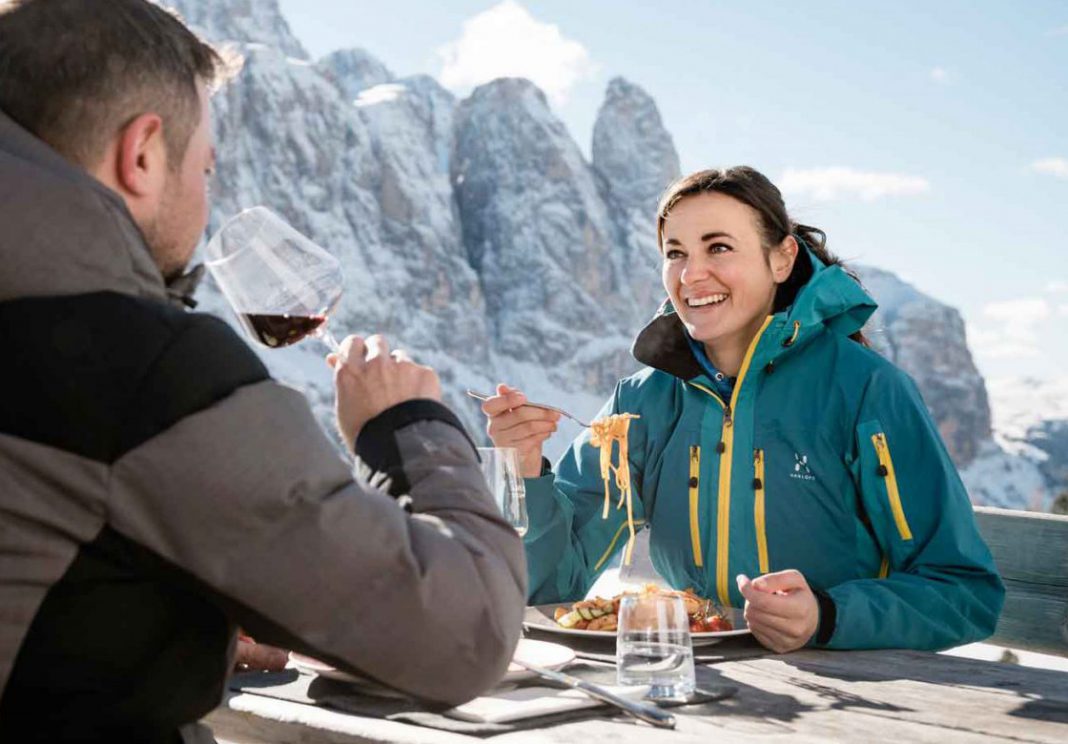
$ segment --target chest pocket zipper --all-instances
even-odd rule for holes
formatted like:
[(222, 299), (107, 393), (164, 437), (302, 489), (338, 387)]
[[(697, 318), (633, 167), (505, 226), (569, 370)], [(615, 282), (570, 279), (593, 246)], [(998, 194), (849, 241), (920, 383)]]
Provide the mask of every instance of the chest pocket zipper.
[(875, 434), (871, 438), (876, 451), (879, 463), (878, 470), (878, 475), (884, 479), (890, 507), (897, 529), (902, 540), (912, 540), (912, 533), (905, 516), (900, 496), (895, 472), (887, 440), (884, 433), (880, 432)]
[(700, 457), (700, 446), (694, 445), (689, 448), (689, 478), (688, 482), (689, 500), (689, 514), (690, 532), (694, 562), (696, 567), (703, 567), (703, 560), (701, 544), (701, 536), (699, 516)]
[(759, 568), (761, 574), (770, 573), (766, 531), (765, 498), (766, 483), (765, 476), (764, 451), (757, 448), (754, 452), (754, 515), (757, 544)]

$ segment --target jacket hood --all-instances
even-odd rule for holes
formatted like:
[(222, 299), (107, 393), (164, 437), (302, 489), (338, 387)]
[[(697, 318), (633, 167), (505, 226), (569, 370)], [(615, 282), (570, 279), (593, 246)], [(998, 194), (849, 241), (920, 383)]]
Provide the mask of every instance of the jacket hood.
[[(812, 277), (798, 291), (793, 304), (773, 316), (768, 328), (785, 334), (783, 340), (783, 353), (790, 353), (801, 347), (816, 334), (825, 330), (848, 337), (862, 328), (877, 307), (876, 301), (840, 265), (826, 266), (806, 245), (805, 254), (813, 269)], [(695, 358), (687, 340), (687, 332), (669, 299), (665, 300), (653, 320), (639, 332), (632, 347), (632, 354), (641, 363), (687, 380), (702, 374), (703, 370)]]
[(0, 242), (4, 257), (4, 267), (0, 274), (0, 301), (32, 297), (67, 295), (109, 291), (157, 299), (167, 299), (165, 284), (142, 236), (120, 196), (71, 163), (0, 111)]

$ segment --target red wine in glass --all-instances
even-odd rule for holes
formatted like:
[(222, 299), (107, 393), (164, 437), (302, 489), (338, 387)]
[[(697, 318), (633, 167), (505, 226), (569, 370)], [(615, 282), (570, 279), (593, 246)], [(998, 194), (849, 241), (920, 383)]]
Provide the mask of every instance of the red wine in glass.
[(291, 345), (310, 335), (320, 339), (339, 355), (344, 357), (337, 342), (326, 325), (328, 316), (340, 297), (344, 280), (338, 259), (297, 231), (280, 217), (264, 207), (253, 207), (231, 218), (209, 242), (205, 249), (207, 265), (241, 323), (250, 337), (270, 348), (279, 348)]
[(268, 347), (279, 348), (296, 343), (322, 326), (327, 320), (326, 314), (306, 316), (282, 314), (278, 315), (264, 314), (239, 314), (238, 317), (249, 334)]

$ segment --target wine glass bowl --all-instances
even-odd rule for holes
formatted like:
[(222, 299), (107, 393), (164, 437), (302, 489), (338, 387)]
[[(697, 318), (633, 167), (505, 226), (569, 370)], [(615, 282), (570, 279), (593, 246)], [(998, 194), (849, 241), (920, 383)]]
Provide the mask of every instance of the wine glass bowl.
[(337, 352), (338, 344), (326, 327), (327, 318), (339, 300), (343, 285), (341, 266), (337, 258), (296, 230), (280, 217), (265, 207), (258, 206), (243, 211), (231, 218), (209, 241), (206, 248), (206, 265), (249, 336), (259, 343), (272, 348), (288, 346), (310, 335), (317, 336)]

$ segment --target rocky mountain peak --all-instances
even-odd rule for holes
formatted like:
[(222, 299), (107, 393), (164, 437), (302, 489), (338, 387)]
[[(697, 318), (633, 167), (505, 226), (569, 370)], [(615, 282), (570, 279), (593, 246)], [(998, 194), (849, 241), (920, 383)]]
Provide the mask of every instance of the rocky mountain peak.
[(179, 12), (185, 21), (212, 42), (231, 41), (262, 44), (278, 49), (286, 55), (300, 59), (308, 59), (308, 54), (292, 32), (282, 14), (277, 0), (163, 0), (163, 4), (170, 6)]
[(864, 284), (880, 304), (865, 330), (875, 348), (913, 377), (922, 392), (950, 452), (958, 466), (963, 467), (971, 463), (979, 453), (981, 444), (991, 435), (991, 412), (984, 381), (977, 369), (967, 344), (963, 319), (957, 310), (924, 294), (891, 273), (869, 267), (857, 267)]
[(334, 81), (345, 97), (354, 101), (362, 90), (393, 81), (397, 78), (381, 61), (363, 49), (354, 48), (335, 51), (319, 60), (318, 65), (330, 79)]
[(654, 99), (640, 87), (620, 77), (610, 81), (593, 129), (592, 152), (592, 165), (603, 178), (610, 197), (622, 208), (640, 208), (649, 220), (655, 212), (656, 200), (665, 187), (680, 175), (680, 163), (671, 135), (665, 128)]

